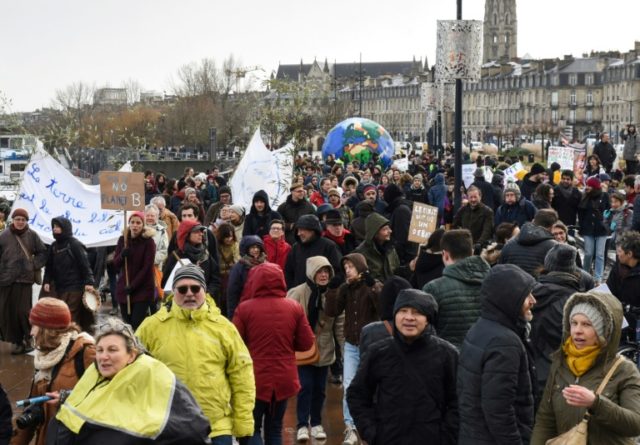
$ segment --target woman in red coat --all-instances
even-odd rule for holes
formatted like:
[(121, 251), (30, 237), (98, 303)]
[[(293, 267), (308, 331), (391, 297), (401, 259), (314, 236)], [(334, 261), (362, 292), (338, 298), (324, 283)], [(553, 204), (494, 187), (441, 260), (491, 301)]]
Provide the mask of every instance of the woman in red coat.
[(251, 299), (241, 303), (236, 310), (233, 321), (246, 344), (253, 360), (256, 383), (256, 404), (254, 409), (255, 429), (249, 444), (262, 444), (261, 427), (264, 421), (266, 445), (280, 445), (282, 441), (282, 422), (288, 399), (298, 393), (300, 388), (294, 351), (308, 351), (313, 345), (315, 339), (303, 309), (298, 302), (286, 298), (287, 290), (282, 270), (278, 265), (271, 263), (263, 263), (252, 268), (245, 285), (248, 289)]
[[(140, 212), (133, 212), (130, 216), (127, 230), (118, 240), (113, 262), (114, 268), (120, 272), (116, 288), (116, 298), (124, 321), (132, 326), (135, 331), (153, 307), (155, 298), (155, 275), (153, 271), (156, 247), (153, 238), (156, 230), (144, 224), (144, 214)], [(128, 312), (127, 295), (130, 299), (131, 313)], [(128, 283), (125, 271), (125, 262), (128, 270)], [(125, 248), (124, 241), (126, 235), (127, 243)]]

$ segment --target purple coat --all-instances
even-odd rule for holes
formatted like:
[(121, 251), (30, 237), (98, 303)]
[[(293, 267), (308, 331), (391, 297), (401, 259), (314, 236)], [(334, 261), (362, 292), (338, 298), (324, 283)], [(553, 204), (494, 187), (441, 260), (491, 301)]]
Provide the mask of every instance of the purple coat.
[[(153, 228), (145, 227), (141, 235), (128, 241), (129, 256), (127, 258), (129, 277), (129, 286), (132, 290), (131, 297), (131, 302), (153, 301), (155, 297), (155, 274), (153, 269), (156, 249), (153, 237)], [(124, 248), (124, 238), (122, 235), (118, 240), (114, 257), (114, 267), (120, 272), (116, 289), (116, 299), (119, 304), (126, 304), (126, 289), (124, 267), (125, 259), (121, 257), (121, 253)]]

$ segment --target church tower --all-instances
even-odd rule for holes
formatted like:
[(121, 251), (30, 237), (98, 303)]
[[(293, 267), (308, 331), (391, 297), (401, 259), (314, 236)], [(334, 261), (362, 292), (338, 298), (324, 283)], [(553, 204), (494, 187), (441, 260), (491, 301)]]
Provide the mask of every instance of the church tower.
[(483, 62), (495, 61), (503, 59), (511, 60), (517, 58), (517, 27), (516, 0), (485, 0), (484, 31), (484, 47)]

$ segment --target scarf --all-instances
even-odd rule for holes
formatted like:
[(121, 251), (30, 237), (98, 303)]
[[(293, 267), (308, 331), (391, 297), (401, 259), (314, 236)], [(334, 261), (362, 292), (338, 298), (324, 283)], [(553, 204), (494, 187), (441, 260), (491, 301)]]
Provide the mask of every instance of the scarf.
[(266, 260), (266, 255), (263, 251), (257, 259), (247, 254), (243, 255), (240, 261), (244, 264), (250, 268), (257, 265), (264, 263)]
[(307, 316), (309, 323), (311, 327), (314, 332), (319, 318), (319, 312), (323, 309), (322, 304), (322, 295), (326, 290), (328, 286), (319, 286), (312, 281), (307, 278), (307, 284), (311, 291), (307, 307)]
[(339, 237), (334, 236), (327, 230), (322, 231), (322, 236), (328, 238), (340, 246), (344, 246), (345, 242), (345, 236), (351, 233), (348, 229), (343, 229), (343, 234)]
[(203, 244), (195, 245), (187, 242), (184, 246), (184, 250), (183, 251), (185, 255), (190, 261), (198, 266), (208, 260), (209, 254), (207, 250)]
[(61, 335), (60, 338), (60, 344), (53, 350), (46, 352), (37, 349), (34, 358), (34, 368), (37, 370), (33, 381), (37, 382), (43, 380), (49, 381), (51, 380), (53, 368), (63, 359), (67, 351), (69, 344), (72, 340), (75, 341), (79, 334), (74, 330)]
[(565, 358), (567, 365), (573, 374), (577, 377), (579, 377), (586, 373), (593, 365), (601, 350), (600, 345), (589, 346), (581, 349), (576, 348), (570, 335), (565, 342), (562, 348), (566, 356)]
[(22, 229), (17, 229), (12, 222), (9, 227), (11, 232), (14, 234), (19, 236), (20, 235), (24, 234), (29, 228), (28, 224)]
[(561, 185), (559, 185), (555, 190), (561, 194), (563, 198), (568, 200), (571, 196), (573, 192), (573, 186), (565, 187)]

